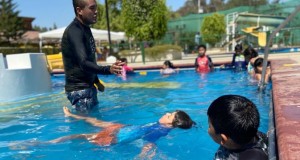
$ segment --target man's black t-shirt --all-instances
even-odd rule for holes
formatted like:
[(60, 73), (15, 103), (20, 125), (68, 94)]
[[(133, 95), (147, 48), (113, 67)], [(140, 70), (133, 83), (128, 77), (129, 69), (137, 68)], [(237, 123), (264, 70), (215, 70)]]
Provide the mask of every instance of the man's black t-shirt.
[(96, 52), (95, 42), (90, 28), (91, 27), (81, 24), (81, 22), (75, 18), (73, 22), (68, 26), (64, 32), (61, 43), (62, 49), (63, 60), (65, 73), (65, 81), (66, 83), (65, 88), (66, 92), (81, 90), (92, 87), (94, 83), (98, 81), (97, 74), (110, 74), (110, 66), (98, 66), (96, 62), (95, 52)]

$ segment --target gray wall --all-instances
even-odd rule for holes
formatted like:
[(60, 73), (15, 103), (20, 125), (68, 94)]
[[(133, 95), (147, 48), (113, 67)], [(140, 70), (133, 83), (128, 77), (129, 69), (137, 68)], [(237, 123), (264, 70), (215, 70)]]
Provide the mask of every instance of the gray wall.
[(0, 101), (9, 101), (21, 98), (25, 96), (36, 94), (46, 93), (51, 91), (51, 77), (46, 64), (46, 59), (45, 54), (41, 53), (30, 53), (7, 55), (5, 59), (0, 52)]

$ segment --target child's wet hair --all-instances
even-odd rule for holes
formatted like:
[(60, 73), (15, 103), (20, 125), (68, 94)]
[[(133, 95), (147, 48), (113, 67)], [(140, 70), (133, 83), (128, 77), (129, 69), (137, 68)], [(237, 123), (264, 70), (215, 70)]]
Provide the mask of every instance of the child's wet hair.
[(179, 110), (176, 110), (175, 116), (173, 121), (172, 124), (173, 127), (176, 127), (184, 129), (188, 129), (192, 127), (192, 126), (196, 124), (190, 117), (188, 114), (183, 111)]
[(242, 96), (236, 95), (225, 95), (218, 98), (212, 102), (208, 109), (207, 114), (214, 129), (216, 134), (224, 134), (232, 139), (236, 143), (242, 145), (247, 144), (252, 138), (256, 136), (258, 130), (259, 124), (259, 113), (255, 104), (248, 99)]
[(262, 66), (263, 64), (263, 58), (259, 57), (261, 58), (257, 58), (254, 63), (254, 68), (259, 67), (257, 66)]
[(175, 68), (172, 62), (168, 60), (167, 59), (164, 63), (164, 65), (168, 66), (170, 68)]

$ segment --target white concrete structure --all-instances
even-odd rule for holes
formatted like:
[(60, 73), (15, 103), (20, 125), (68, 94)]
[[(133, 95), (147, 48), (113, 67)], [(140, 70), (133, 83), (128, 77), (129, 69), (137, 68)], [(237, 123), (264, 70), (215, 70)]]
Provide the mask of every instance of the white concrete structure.
[(2, 53), (0, 53), (0, 101), (8, 101), (20, 98), (24, 96), (49, 92), (52, 90), (51, 85), (51, 77), (46, 64), (46, 59), (45, 54), (41, 53), (27, 53), (21, 54), (7, 55), (5, 59)]

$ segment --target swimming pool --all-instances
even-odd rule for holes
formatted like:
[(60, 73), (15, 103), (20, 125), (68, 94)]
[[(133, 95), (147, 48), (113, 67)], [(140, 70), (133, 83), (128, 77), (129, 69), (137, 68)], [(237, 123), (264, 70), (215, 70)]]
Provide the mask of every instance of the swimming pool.
[[(106, 84), (106, 92), (97, 94), (100, 101), (99, 107), (88, 115), (107, 121), (112, 121), (127, 124), (145, 124), (157, 121), (164, 113), (178, 109), (186, 111), (198, 125), (190, 130), (173, 129), (167, 136), (160, 139), (156, 142), (158, 148), (157, 153), (154, 159), (177, 159), (182, 160), (189, 159), (212, 159), (218, 145), (213, 142), (207, 133), (208, 128), (206, 111), (210, 103), (215, 99), (221, 95), (228, 94), (238, 94), (246, 97), (253, 101), (258, 107), (261, 117), (260, 130), (264, 132), (268, 131), (268, 117), (270, 101), (270, 96), (271, 84), (267, 86), (267, 90), (262, 93), (257, 91), (257, 84), (244, 72), (233, 72), (229, 70), (218, 71), (205, 75), (198, 74), (191, 70), (181, 70), (178, 74), (165, 77), (156, 72), (152, 72), (148, 71), (146, 76), (138, 74), (128, 77), (126, 82), (119, 77), (113, 76), (99, 76)], [(69, 118), (64, 117), (62, 110), (62, 106), (69, 104), (64, 94), (64, 76), (52, 77), (53, 87), (53, 92), (41, 95), (36, 95), (12, 102), (0, 102), (0, 159), (80, 159), (132, 159), (137, 158), (143, 143), (142, 140), (137, 140), (130, 143), (113, 145), (109, 147), (100, 147), (83, 140), (74, 140), (56, 144), (47, 144), (39, 143), (32, 146), (27, 144), (51, 140), (66, 135), (84, 133), (94, 133), (99, 131), (99, 129), (83, 122)]]

